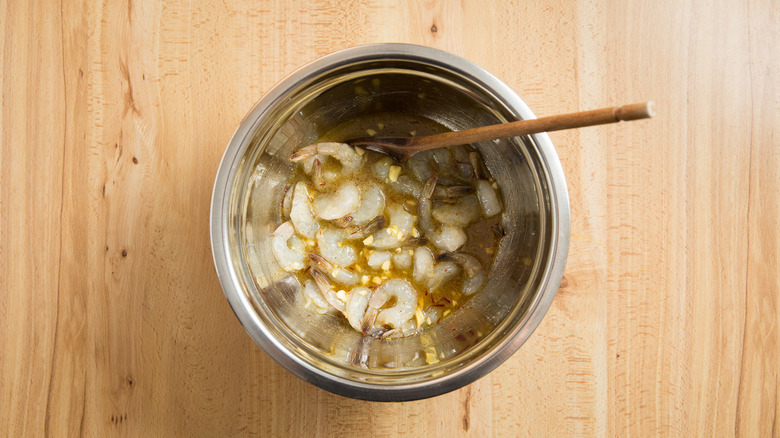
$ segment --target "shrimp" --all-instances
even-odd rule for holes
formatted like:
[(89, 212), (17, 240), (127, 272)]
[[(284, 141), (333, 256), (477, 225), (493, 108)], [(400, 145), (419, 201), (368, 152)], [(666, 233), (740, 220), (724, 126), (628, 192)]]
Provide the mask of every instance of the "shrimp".
[(375, 269), (379, 269), (383, 266), (385, 262), (391, 259), (392, 255), (389, 251), (373, 251), (369, 256), (367, 262), (370, 267)]
[(434, 232), (429, 234), (429, 236), (436, 247), (448, 252), (454, 252), (466, 243), (467, 237), (466, 233), (459, 227), (452, 225), (444, 224), (437, 228)]
[(315, 189), (320, 190), (320, 191), (324, 188), (326, 184), (323, 179), (322, 170), (322, 163), (319, 158), (315, 158), (311, 170), (311, 177), (313, 184), (314, 182)]
[(441, 227), (435, 227), (431, 218), (432, 212), (432, 205), (431, 196), (435, 188), (437, 177), (434, 173), (426, 183), (418, 203), (419, 226), (433, 242), (436, 246), (447, 251), (454, 251), (461, 247), (466, 241), (467, 237), (464, 231), (456, 226), (444, 223)]
[(332, 169), (324, 170), (322, 162), (318, 159), (315, 159), (312, 169), (311, 177), (316, 189), (319, 191), (325, 191), (329, 187), (328, 184), (337, 181), (341, 175)]
[(414, 319), (411, 319), (401, 326), (401, 327), (389, 330), (381, 334), (381, 339), (391, 339), (400, 337), (404, 337), (414, 335), (417, 331), (417, 326), (415, 323)]
[(488, 180), (487, 171), (479, 153), (475, 151), (469, 152), (469, 160), (473, 168), (475, 177), (481, 180)]
[(491, 229), (496, 237), (499, 238), (503, 238), (507, 233), (505, 229), (501, 223), (499, 222), (495, 222), (491, 227)]
[(314, 210), (318, 217), (327, 220), (336, 220), (348, 215), (357, 209), (360, 204), (360, 189), (353, 183), (348, 182), (341, 185), (335, 192), (328, 195), (323, 194), (316, 198), (313, 203)]
[(393, 165), (394, 162), (392, 158), (385, 156), (376, 161), (373, 165), (374, 172), (379, 179), (383, 181), (388, 179), (390, 166)]
[(308, 256), (316, 268), (329, 276), (335, 282), (349, 286), (357, 284), (359, 281), (359, 276), (355, 273), (334, 265), (326, 260), (325, 258), (318, 254), (314, 253), (307, 254)]
[(365, 337), (360, 337), (350, 349), (348, 353), (347, 360), (350, 364), (366, 369), (368, 368), (369, 348), (370, 343), (375, 340), (373, 338), (364, 336)]
[(285, 218), (289, 218), (291, 213), (292, 205), (293, 191), (289, 185), (285, 185), (284, 192), (282, 203), (282, 216)]
[(394, 204), (387, 207), (387, 211), (389, 218), (389, 226), (373, 234), (373, 238), (367, 245), (380, 249), (387, 249), (400, 247), (409, 236), (414, 226), (414, 216), (404, 210), (402, 206)]
[(329, 303), (325, 299), (315, 282), (311, 280), (307, 280), (301, 290), (303, 295), (307, 302), (307, 308), (309, 303), (313, 304), (315, 311), (321, 314), (327, 313), (330, 307)]
[(396, 190), (397, 192), (417, 198), (420, 196), (422, 188), (422, 183), (406, 175), (400, 175), (395, 182), (391, 181), (388, 182), (389, 186)]
[(345, 313), (345, 302), (340, 299), (337, 292), (336, 292), (328, 281), (325, 275), (316, 269), (311, 269), (311, 274), (324, 299), (335, 309), (343, 314)]
[(462, 290), (465, 295), (471, 295), (477, 291), (482, 285), (486, 278), (482, 266), (476, 258), (468, 254), (461, 252), (453, 252), (449, 253), (444, 253), (438, 256), (439, 260), (451, 261), (456, 263), (462, 267), (465, 276)]
[(344, 230), (328, 227), (324, 227), (317, 232), (316, 236), (317, 242), (321, 255), (329, 262), (342, 267), (348, 267), (357, 261), (357, 251), (350, 245), (341, 241), (345, 238)]
[(422, 237), (412, 238), (407, 240), (402, 246), (402, 248), (413, 248), (426, 245), (426, 244), (431, 240), (424, 236), (420, 236)]
[(407, 250), (402, 250), (393, 255), (392, 260), (393, 265), (397, 268), (403, 270), (409, 269), (412, 265), (412, 257)]
[(296, 231), (305, 237), (309, 238), (313, 238), (319, 227), (318, 223), (312, 212), (312, 204), (309, 197), (306, 183), (300, 182), (296, 184), (292, 198), (292, 203), (290, 213), (290, 217), (291, 221), (294, 226)]
[(412, 174), (421, 182), (428, 180), (433, 174), (430, 164), (430, 153), (421, 152), (408, 159), (407, 164)]
[(480, 202), (483, 211), (486, 217), (491, 217), (501, 212), (501, 205), (496, 192), (490, 183), (484, 180), (476, 181), (477, 196)]
[[(365, 314), (363, 328), (373, 325), (381, 327), (388, 326), (391, 328), (400, 328), (413, 317), (417, 303), (417, 292), (409, 282), (398, 278), (393, 278), (381, 284), (374, 292), (371, 296), (368, 302), (368, 309)], [(395, 304), (388, 308), (381, 310), (379, 309), (395, 297)]]
[(480, 214), (480, 203), (475, 195), (464, 196), (459, 202), (452, 204), (445, 204), (439, 205), (432, 210), (432, 217), (441, 223), (461, 227), (465, 227), (479, 218)]
[(295, 229), (291, 222), (288, 221), (281, 224), (271, 235), (272, 251), (281, 268), (286, 271), (291, 272), (297, 271), (304, 268), (305, 246), (302, 240), (294, 234)]
[(324, 142), (307, 146), (294, 152), (290, 158), (291, 161), (300, 161), (318, 154), (332, 157), (341, 163), (343, 173), (350, 174), (360, 168), (362, 161), (362, 154), (356, 152), (355, 148), (345, 143), (329, 142)]
[(454, 277), (459, 271), (458, 266), (454, 263), (447, 261), (436, 263), (432, 251), (426, 247), (418, 247), (414, 253), (414, 264), (413, 277), (415, 281), (424, 285), (431, 291), (436, 289)]
[(465, 180), (470, 180), (473, 172), (473, 168), (470, 162), (467, 149), (461, 145), (450, 147), (450, 150), (454, 158), (454, 162), (453, 165), (456, 175)]
[(418, 201), (418, 212), (420, 229), (422, 229), (424, 233), (431, 233), (434, 229), (433, 223), (431, 218), (432, 212), (432, 202), (431, 198), (436, 186), (437, 180), (437, 175), (435, 174), (428, 179), (423, 188)]
[(445, 172), (447, 171), (451, 164), (451, 155), (449, 150), (445, 148), (435, 149), (429, 151), (434, 161), (438, 167), (440, 171)]
[(302, 165), (304, 173), (310, 176), (314, 170), (315, 162), (319, 162), (320, 163), (324, 161), (327, 157), (323, 155), (319, 154), (314, 154), (304, 159), (300, 160), (300, 164)]
[(365, 224), (381, 215), (385, 208), (385, 197), (382, 191), (376, 184), (371, 183), (363, 188), (360, 199), (360, 205), (351, 216), (353, 222), (359, 225)]
[(435, 261), (433, 254), (427, 247), (418, 247), (414, 252), (414, 257), (413, 279), (418, 282), (421, 283), (427, 278), (428, 272), (434, 268)]
[[(345, 227), (347, 232), (348, 232), (347, 239), (354, 240), (362, 240), (367, 236), (372, 234), (384, 228), (387, 222), (386, 218), (381, 215), (376, 217), (364, 226), (352, 225), (348, 225)], [(345, 221), (345, 217), (336, 222), (338, 223)]]
[(345, 308), (345, 314), (350, 325), (358, 331), (363, 331), (363, 319), (367, 309), (369, 299), (371, 295), (371, 290), (362, 286), (351, 289)]
[(457, 264), (449, 261), (442, 261), (437, 263), (428, 271), (425, 285), (429, 291), (433, 291), (449, 281), (457, 275), (460, 271), (460, 270)]
[(425, 322), (431, 325), (436, 324), (441, 318), (444, 311), (442, 307), (436, 306), (429, 306), (423, 313), (425, 318)]
[[(448, 201), (453, 201), (470, 194), (474, 193), (474, 188), (468, 185), (457, 184), (445, 187), (441, 185), (438, 185), (433, 192), (433, 199)], [(442, 178), (440, 178), (440, 184)]]

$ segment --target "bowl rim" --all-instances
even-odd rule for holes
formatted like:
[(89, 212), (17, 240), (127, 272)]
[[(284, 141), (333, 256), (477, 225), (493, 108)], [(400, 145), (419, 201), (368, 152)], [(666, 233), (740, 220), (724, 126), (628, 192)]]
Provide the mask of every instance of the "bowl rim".
[(210, 214), (210, 237), (214, 264), (221, 287), (234, 313), (252, 339), (274, 360), (299, 378), (331, 392), (353, 398), (376, 401), (409, 401), (441, 395), (467, 385), (489, 373), (516, 352), (535, 330), (551, 305), (561, 281), (567, 257), (570, 237), (570, 208), (565, 178), (561, 164), (552, 142), (546, 133), (532, 135), (547, 175), (550, 200), (550, 211), (552, 227), (549, 266), (539, 285), (541, 291), (523, 323), (474, 362), (455, 371), (427, 381), (395, 385), (375, 384), (346, 379), (313, 367), (296, 356), (269, 333), (260, 319), (252, 310), (253, 306), (246, 294), (240, 289), (238, 275), (229, 259), (230, 241), (228, 234), (228, 214), (230, 183), (234, 177), (238, 164), (249, 145), (249, 139), (261, 117), (291, 90), (312, 78), (342, 65), (371, 60), (396, 59), (429, 63), (455, 72), (483, 87), (499, 98), (509, 111), (522, 119), (536, 118), (533, 112), (515, 92), (492, 74), (468, 60), (444, 51), (420, 45), (393, 43), (380, 43), (351, 47), (321, 57), (299, 68), (277, 83), (261, 97), (240, 123), (229, 142), (218, 167), (213, 190)]

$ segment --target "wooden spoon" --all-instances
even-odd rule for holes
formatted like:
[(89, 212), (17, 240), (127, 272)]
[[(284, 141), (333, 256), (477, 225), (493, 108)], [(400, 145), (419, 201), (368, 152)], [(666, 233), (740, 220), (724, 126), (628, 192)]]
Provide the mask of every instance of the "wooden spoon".
[(517, 136), (591, 126), (610, 123), (650, 118), (655, 114), (653, 102), (646, 102), (552, 116), (535, 119), (524, 120), (468, 129), (427, 136), (413, 137), (368, 137), (349, 140), (344, 143), (386, 154), (398, 161), (403, 161), (422, 151), (450, 146)]

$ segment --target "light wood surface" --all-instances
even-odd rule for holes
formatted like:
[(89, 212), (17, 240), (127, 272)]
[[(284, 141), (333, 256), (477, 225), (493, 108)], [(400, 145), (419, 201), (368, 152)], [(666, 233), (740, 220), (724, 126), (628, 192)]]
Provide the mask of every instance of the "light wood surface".
[[(148, 1), (0, 1), (0, 91), (0, 436), (554, 436), (571, 435), (648, 436), (779, 436), (780, 284), (778, 269), (780, 182), (780, 20), (777, 1), (600, 1), (526, 2), (169, 0), (161, 4)], [(441, 48), (470, 59), (505, 81), (540, 115), (555, 114), (654, 99), (659, 114), (651, 120), (552, 133), (568, 180), (572, 217), (571, 248), (563, 284), (547, 316), (528, 342), (496, 371), (466, 388), (433, 399), (399, 404), (368, 403), (339, 397), (304, 383), (277, 365), (250, 340), (232, 313), (216, 280), (209, 245), (209, 204), (215, 170), (231, 134), (251, 105), (274, 83), (299, 66), (331, 51), (369, 42), (411, 42)]]

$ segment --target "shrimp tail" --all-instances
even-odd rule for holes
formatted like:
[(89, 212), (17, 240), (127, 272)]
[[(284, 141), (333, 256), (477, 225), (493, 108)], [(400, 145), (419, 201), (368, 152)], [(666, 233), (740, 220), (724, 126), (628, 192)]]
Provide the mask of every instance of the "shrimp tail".
[(344, 303), (339, 300), (325, 275), (317, 269), (311, 269), (311, 274), (325, 299), (333, 308), (342, 313), (346, 312)]
[(476, 179), (487, 180), (487, 173), (483, 162), (480, 157), (479, 153), (475, 151), (469, 152), (469, 160), (473, 168)]
[(335, 220), (334, 219), (335, 224), (341, 228), (346, 228), (351, 224), (354, 219), (352, 215), (348, 215)]
[(430, 241), (428, 237), (422, 236), (421, 237), (413, 238), (408, 239), (402, 246), (404, 248), (412, 248), (426, 245)]
[[(308, 256), (313, 264), (314, 264), (316, 269), (320, 270), (325, 271), (331, 270), (333, 268), (332, 264), (319, 254), (315, 253), (309, 253)], [(315, 280), (316, 282), (316, 277)]]
[(362, 321), (361, 330), (364, 335), (370, 335), (373, 330), (373, 325), (375, 321), (376, 317), (378, 313), (378, 309), (376, 309), (369, 307), (366, 311)]
[(381, 214), (370, 221), (362, 230), (364, 235), (372, 234), (377, 231), (378, 231), (386, 226), (387, 222), (386, 218)]
[(469, 277), (473, 277), (477, 273), (482, 271), (481, 265), (477, 259), (470, 255), (459, 252), (445, 252), (435, 257), (439, 261), (451, 261), (460, 265)]
[(325, 184), (322, 179), (322, 164), (319, 158), (315, 158), (312, 167), (312, 179), (315, 185), (315, 189), (321, 190)]
[(310, 145), (297, 150), (291, 155), (290, 160), (294, 162), (301, 161), (314, 155), (317, 153), (317, 145)]
[(438, 178), (436, 174), (433, 174), (426, 182), (421, 193), (421, 198), (427, 199), (431, 199), (437, 183)]

